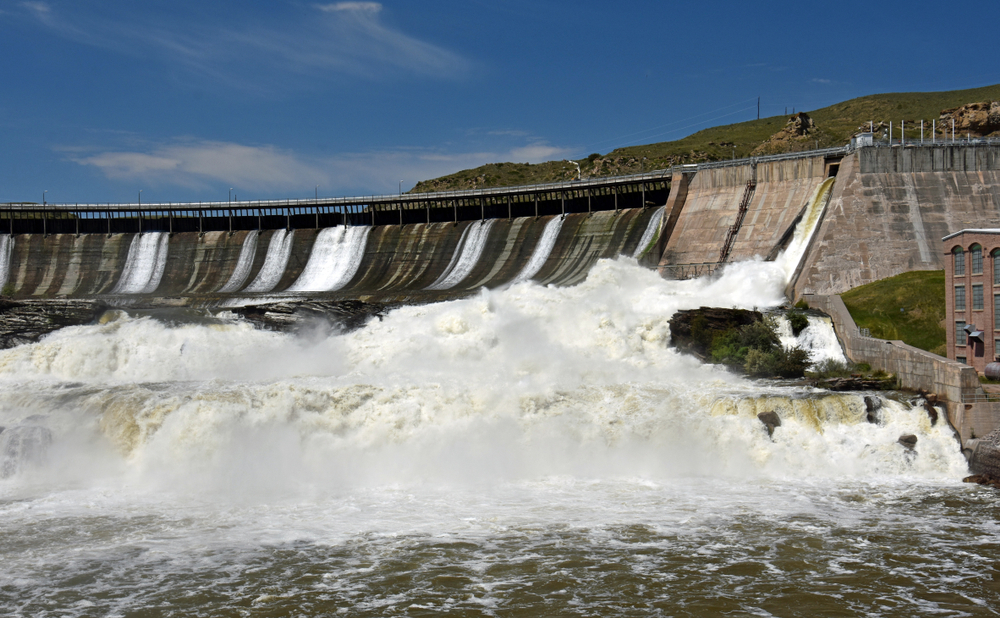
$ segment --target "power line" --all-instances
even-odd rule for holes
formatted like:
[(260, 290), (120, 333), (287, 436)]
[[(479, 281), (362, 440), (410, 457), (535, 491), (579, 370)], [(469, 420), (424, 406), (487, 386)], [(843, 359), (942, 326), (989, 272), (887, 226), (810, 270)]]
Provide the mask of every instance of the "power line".
[[(742, 100), (733, 104), (661, 125), (624, 135), (591, 143), (580, 149), (589, 149), (596, 146), (610, 142), (619, 142), (623, 139), (685, 122), (722, 111), (744, 103), (748, 101), (756, 101), (756, 97), (751, 99)], [(727, 115), (732, 115), (746, 110), (742, 109)], [(714, 119), (710, 119), (700, 122), (709, 122)], [(675, 130), (681, 130), (688, 127), (682, 127)]]

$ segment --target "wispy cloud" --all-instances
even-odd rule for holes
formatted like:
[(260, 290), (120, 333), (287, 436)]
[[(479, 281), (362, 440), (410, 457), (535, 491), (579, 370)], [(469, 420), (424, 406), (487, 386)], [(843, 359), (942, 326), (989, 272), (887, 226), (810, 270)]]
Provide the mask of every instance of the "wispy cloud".
[(370, 79), (409, 74), (447, 78), (463, 75), (471, 64), (456, 53), (403, 32), (383, 21), (383, 6), (375, 2), (342, 2), (334, 4), (304, 6), (294, 5), (274, 16), (247, 11), (230, 20), (222, 21), (191, 15), (141, 13), (123, 11), (111, 17), (80, 9), (75, 5), (29, 1), (20, 3), (23, 14), (58, 35), (84, 44), (102, 47), (128, 54), (152, 54), (165, 63), (179, 65), (230, 84), (256, 88), (277, 81), (284, 83), (292, 76), (307, 76), (311, 79), (323, 79), (345, 74)]
[(833, 82), (829, 79), (819, 78), (813, 78), (810, 82), (825, 84), (829, 84)]
[(169, 187), (174, 186), (205, 191), (223, 185), (241, 187), (245, 192), (272, 195), (280, 192), (292, 196), (318, 184), (330, 194), (344, 194), (348, 192), (395, 192), (399, 178), (409, 187), (419, 181), (497, 161), (536, 162), (569, 156), (569, 150), (542, 143), (531, 144), (502, 151), (456, 152), (410, 149), (362, 153), (348, 153), (331, 157), (310, 157), (270, 145), (249, 145), (226, 142), (180, 139), (171, 144), (144, 149), (91, 151), (86, 153), (77, 148), (62, 148), (69, 159), (81, 165), (97, 169), (109, 179)]

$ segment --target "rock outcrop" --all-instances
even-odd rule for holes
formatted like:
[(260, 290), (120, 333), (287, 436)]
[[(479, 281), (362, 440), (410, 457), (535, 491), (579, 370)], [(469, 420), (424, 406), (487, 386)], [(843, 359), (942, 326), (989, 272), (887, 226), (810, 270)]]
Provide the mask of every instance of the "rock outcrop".
[(955, 120), (955, 134), (966, 135), (971, 134), (976, 137), (980, 137), (993, 135), (1000, 136), (1000, 101), (986, 101), (967, 104), (957, 108), (943, 110), (940, 115), (939, 129), (950, 131), (950, 122)]
[(763, 320), (761, 312), (746, 310), (702, 307), (696, 310), (684, 310), (676, 312), (670, 320), (671, 344), (681, 352), (690, 353), (702, 360), (706, 360), (710, 356), (712, 343), (715, 337), (739, 327)]
[(354, 330), (361, 327), (371, 318), (380, 318), (393, 307), (384, 303), (372, 303), (355, 300), (343, 301), (294, 301), (264, 304), (241, 307), (232, 310), (237, 315), (261, 328), (283, 332), (296, 332), (303, 329), (320, 327), (346, 331)]
[(102, 302), (86, 300), (24, 300), (14, 301), (3, 298), (0, 302), (0, 349), (8, 349), (22, 344), (36, 342), (44, 336), (63, 327), (93, 323), (108, 307)]
[(814, 147), (814, 141), (817, 128), (815, 121), (802, 111), (788, 118), (785, 126), (752, 151), (751, 155), (765, 155), (799, 151)]

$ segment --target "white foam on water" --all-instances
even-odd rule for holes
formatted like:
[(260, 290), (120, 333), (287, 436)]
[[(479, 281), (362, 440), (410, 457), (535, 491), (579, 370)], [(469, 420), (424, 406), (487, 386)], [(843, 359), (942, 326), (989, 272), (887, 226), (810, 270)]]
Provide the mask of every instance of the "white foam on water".
[(482, 253), (491, 228), (496, 220), (491, 219), (475, 223), (471, 223), (463, 233), (455, 253), (447, 268), (437, 280), (425, 289), (431, 290), (445, 290), (453, 288), (464, 280), (477, 264)]
[(511, 283), (517, 283), (530, 280), (540, 271), (549, 257), (556, 242), (564, 220), (562, 216), (553, 216), (546, 224), (542, 234), (529, 260)]
[[(0, 351), (0, 425), (49, 436), (0, 483), (0, 559), (1, 612), (16, 614), (29, 603), (37, 616), (123, 615), (183, 598), (191, 614), (224, 615), (252, 605), (279, 613), (262, 591), (295, 605), (283, 613), (331, 614), (308, 603), (320, 598), (375, 614), (411, 612), (436, 573), (464, 569), (434, 603), (471, 594), (503, 606), (512, 582), (533, 594), (557, 571), (580, 591), (607, 582), (592, 569), (567, 564), (627, 564), (639, 585), (681, 568), (698, 581), (671, 589), (692, 603), (780, 579), (757, 594), (788, 590), (786, 581), (844, 576), (827, 561), (867, 560), (891, 532), (903, 540), (884, 550), (894, 581), (902, 578), (900, 550), (919, 554), (960, 543), (967, 567), (934, 564), (952, 587), (984, 564), (996, 523), (969, 515), (956, 527), (957, 508), (941, 504), (973, 490), (958, 483), (967, 465), (946, 422), (932, 426), (922, 407), (886, 401), (879, 424), (868, 424), (863, 397), (748, 380), (670, 349), (669, 319), (676, 311), (705, 305), (768, 308), (784, 302), (785, 272), (772, 262), (731, 263), (715, 278), (670, 282), (624, 258), (598, 261), (581, 285), (561, 288), (525, 283), (451, 302), (401, 307), (353, 332), (298, 336), (254, 329), (245, 322), (180, 325), (119, 314), (98, 324), (60, 329), (36, 343)], [(645, 602), (616, 584), (586, 609), (599, 615), (610, 599)], [(807, 567), (782, 557), (774, 574), (766, 565), (776, 547), (808, 553)], [(756, 414), (777, 411), (783, 421), (770, 438)], [(904, 583), (927, 581), (924, 561), (906, 559), (921, 568)], [(418, 581), (424, 582), (388, 596), (395, 580)], [(896, 443), (900, 434), (919, 437), (913, 452)], [(208, 581), (213, 592), (193, 596)], [(859, 582), (874, 580), (867, 565)]]
[(649, 222), (634, 252), (632, 257), (637, 259), (643, 255), (647, 250), (654, 237), (659, 229), (665, 207), (660, 207), (652, 217)]
[(834, 329), (832, 322), (829, 318), (816, 316), (808, 316), (808, 326), (800, 332), (797, 338), (793, 333), (790, 323), (784, 316), (777, 316), (778, 334), (782, 345), (787, 348), (796, 347), (809, 351), (812, 365), (818, 365), (826, 361), (834, 361), (840, 363), (848, 363)]
[(112, 290), (112, 294), (132, 294), (153, 293), (159, 285), (165, 269), (168, 251), (169, 235), (163, 232), (149, 232), (134, 236), (130, 246), (125, 265), (118, 283)]
[(271, 292), (278, 283), (283, 275), (291, 253), (294, 231), (289, 232), (284, 229), (279, 229), (274, 232), (270, 240), (264, 263), (252, 283), (243, 290), (244, 292), (261, 293)]
[(10, 258), (14, 244), (14, 238), (6, 233), (0, 236), (0, 287), (5, 286), (9, 277)]
[(241, 247), (236, 266), (227, 283), (218, 290), (219, 293), (230, 293), (238, 291), (243, 285), (248, 277), (252, 268), (253, 262), (256, 255), (256, 250), (259, 233), (257, 230), (252, 230), (247, 234)]
[(338, 226), (323, 229), (317, 236), (305, 269), (287, 292), (335, 291), (348, 284), (357, 272), (363, 259), (367, 238), (371, 228), (366, 226)]

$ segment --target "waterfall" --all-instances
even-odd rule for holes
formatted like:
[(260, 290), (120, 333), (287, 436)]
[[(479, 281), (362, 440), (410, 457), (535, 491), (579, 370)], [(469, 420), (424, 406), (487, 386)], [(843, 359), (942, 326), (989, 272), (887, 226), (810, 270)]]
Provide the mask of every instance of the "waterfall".
[(835, 178), (831, 177), (827, 179), (817, 187), (801, 220), (796, 227), (792, 240), (787, 248), (775, 261), (784, 270), (786, 278), (786, 283), (791, 281), (803, 257), (812, 236), (819, 224), (826, 205), (829, 200), (831, 191)]
[(8, 478), (16, 474), (28, 466), (42, 464), (52, 441), (51, 431), (45, 427), (30, 425), (9, 427), (5, 430), (0, 426), (0, 478)]
[(800, 332), (797, 338), (793, 333), (788, 319), (783, 315), (776, 315), (779, 339), (784, 347), (796, 347), (809, 351), (812, 366), (818, 365), (828, 360), (846, 363), (847, 359), (834, 330), (832, 321), (827, 317), (808, 316), (808, 326)]
[(632, 257), (637, 259), (649, 251), (649, 246), (654, 239), (658, 237), (658, 233), (665, 207), (660, 207), (652, 217), (649, 222), (634, 252)]
[(169, 234), (162, 232), (150, 232), (144, 234), (140, 234), (133, 237), (121, 277), (112, 291), (113, 294), (132, 294), (153, 293), (157, 288), (164, 273), (168, 251)]
[(285, 271), (291, 252), (294, 231), (290, 232), (280, 228), (274, 232), (269, 243), (268, 249), (263, 266), (251, 284), (243, 292), (270, 292), (277, 285)]
[(256, 253), (256, 249), (259, 233), (256, 229), (249, 232), (244, 240), (235, 269), (226, 284), (218, 290), (221, 293), (229, 293), (236, 292), (245, 282), (250, 273)]
[(309, 259), (303, 271), (296, 281), (287, 291), (294, 292), (317, 292), (338, 290), (348, 284), (360, 267), (364, 254), (368, 234), (371, 228), (366, 226), (336, 227), (323, 229), (318, 235), (310, 253)]
[(6, 285), (9, 274), (9, 268), (10, 258), (14, 243), (14, 240), (12, 236), (5, 234), (0, 236), (0, 288)]
[(491, 219), (478, 224), (474, 222), (467, 227), (462, 236), (450, 263), (440, 277), (425, 289), (432, 290), (447, 290), (457, 285), (467, 277), (477, 263), (482, 253), (491, 228), (496, 220)]
[(511, 282), (516, 283), (529, 280), (535, 276), (541, 269), (547, 260), (556, 242), (564, 220), (562, 216), (555, 216), (546, 223), (542, 234), (529, 260), (519, 273)]

